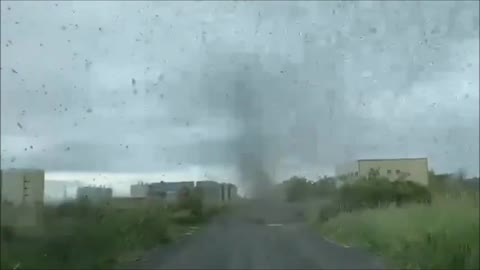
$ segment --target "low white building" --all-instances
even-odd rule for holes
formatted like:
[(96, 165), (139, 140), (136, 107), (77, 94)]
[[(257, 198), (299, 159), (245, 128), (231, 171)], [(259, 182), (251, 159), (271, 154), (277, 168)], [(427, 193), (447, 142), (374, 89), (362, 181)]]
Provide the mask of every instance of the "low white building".
[(141, 182), (130, 186), (130, 193), (131, 197), (139, 198), (148, 197), (152, 197), (162, 198), (171, 201), (175, 200), (177, 198), (178, 192), (184, 188), (192, 190), (195, 186), (193, 181), (171, 182), (165, 182), (161, 182), (149, 183), (143, 183)]
[(233, 184), (229, 183), (220, 183), (215, 181), (211, 181), (205, 180), (207, 181), (196, 181), (196, 187), (203, 193), (203, 198), (207, 201), (217, 202), (224, 201), (229, 201), (234, 200), (238, 198), (238, 191), (237, 187)]
[(77, 199), (84, 199), (88, 200), (92, 202), (100, 202), (107, 201), (111, 200), (113, 196), (113, 192), (112, 188), (110, 188), (99, 186), (87, 186), (85, 187), (79, 187), (77, 190)]
[(148, 184), (144, 183), (136, 183), (138, 184), (131, 185), (130, 188), (130, 196), (136, 198), (144, 198), (148, 196), (149, 186)]

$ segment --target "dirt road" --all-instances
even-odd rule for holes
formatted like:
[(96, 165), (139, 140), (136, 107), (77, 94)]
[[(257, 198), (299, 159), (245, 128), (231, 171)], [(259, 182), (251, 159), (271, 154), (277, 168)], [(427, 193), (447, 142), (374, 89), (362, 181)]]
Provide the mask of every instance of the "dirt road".
[(164, 247), (151, 251), (141, 260), (127, 266), (128, 268), (145, 269), (386, 269), (380, 259), (362, 250), (340, 246), (323, 239), (303, 222), (303, 218), (299, 210), (284, 204), (261, 202), (255, 202), (238, 208), (230, 214), (220, 217), (207, 226), (203, 227), (171, 246)]

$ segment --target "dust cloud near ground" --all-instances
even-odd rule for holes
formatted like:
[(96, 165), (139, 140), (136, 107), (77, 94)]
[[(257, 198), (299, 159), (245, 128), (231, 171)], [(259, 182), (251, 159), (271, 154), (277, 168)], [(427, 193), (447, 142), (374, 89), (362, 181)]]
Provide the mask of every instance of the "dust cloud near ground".
[[(229, 89), (230, 93), (228, 103), (225, 107), (226, 111), (232, 118), (236, 127), (237, 135), (229, 149), (233, 161), (238, 174), (239, 180), (246, 191), (247, 197), (262, 197), (272, 189), (275, 181), (273, 173), (275, 166), (275, 161), (274, 156), (279, 154), (274, 152), (275, 146), (275, 139), (271, 131), (276, 131), (276, 118), (271, 116), (273, 106), (266, 104), (272, 98), (269, 98), (270, 91), (261, 91), (267, 88), (274, 88), (273, 82), (271, 86), (265, 79), (269, 79), (268, 74), (263, 69), (261, 64), (255, 55), (248, 55), (240, 62), (235, 62), (231, 75), (231, 77), (227, 77), (226, 85)], [(264, 78), (257, 78), (260, 74)]]
[(240, 77), (235, 83), (234, 87), (232, 112), (238, 121), (240, 133), (237, 142), (232, 149), (235, 159), (240, 178), (246, 185), (249, 195), (254, 196), (258, 196), (270, 189), (273, 184), (270, 172), (266, 166), (268, 161), (267, 139), (263, 133), (262, 128), (268, 128), (267, 123), (263, 123), (261, 116), (261, 110), (262, 106), (261, 101), (256, 94), (254, 87), (248, 79)]
[[(279, 72), (274, 68), (264, 66), (263, 58), (273, 56), (241, 52), (224, 52), (209, 56), (206, 65), (223, 68), (204, 69), (212, 71), (201, 87), (201, 91), (207, 99), (206, 107), (210, 113), (221, 114), (230, 119), (230, 123), (236, 132), (236, 136), (225, 149), (237, 172), (239, 184), (245, 189), (247, 197), (271, 197), (276, 183), (283, 180), (276, 172), (281, 165), (282, 159), (292, 155), (314, 161), (317, 155), (315, 138), (317, 134), (314, 121), (319, 120), (311, 117), (303, 117), (304, 114), (310, 114), (316, 108), (315, 103), (309, 102), (312, 98), (312, 92), (287, 83), (295, 76), (296, 66), (285, 59), (279, 59)], [(292, 137), (302, 141), (296, 145), (292, 144)]]

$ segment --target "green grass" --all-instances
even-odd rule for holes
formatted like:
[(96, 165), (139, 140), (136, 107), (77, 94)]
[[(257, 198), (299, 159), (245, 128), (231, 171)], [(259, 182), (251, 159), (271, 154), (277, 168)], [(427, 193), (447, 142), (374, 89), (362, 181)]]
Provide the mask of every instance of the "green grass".
[[(110, 269), (119, 263), (124, 262), (126, 257), (136, 255), (157, 245), (167, 243), (177, 238), (182, 227), (207, 221), (214, 213), (207, 209), (200, 214), (192, 215), (192, 211), (156, 206), (121, 210), (107, 207), (94, 207), (89, 205), (71, 204), (58, 207), (45, 207), (44, 214), (43, 230), (38, 234), (26, 234), (14, 229), (13, 234), (10, 229), (2, 228), (1, 269), (27, 269)], [(182, 215), (178, 221), (178, 211), (188, 213)]]
[(431, 205), (421, 204), (411, 204), (400, 207), (390, 207), (362, 210), (349, 213), (342, 213), (319, 226), (321, 231), (324, 235), (344, 244), (366, 247), (383, 255), (398, 267), (413, 269), (479, 269), (479, 229), (479, 202), (477, 193), (476, 197), (466, 195), (454, 197), (436, 196)]

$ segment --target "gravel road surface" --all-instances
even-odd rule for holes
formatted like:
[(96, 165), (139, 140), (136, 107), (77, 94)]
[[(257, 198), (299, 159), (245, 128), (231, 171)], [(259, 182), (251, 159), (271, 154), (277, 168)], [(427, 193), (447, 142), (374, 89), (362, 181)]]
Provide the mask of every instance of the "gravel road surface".
[(137, 261), (132, 264), (126, 265), (127, 268), (144, 269), (386, 269), (381, 259), (362, 250), (341, 246), (324, 239), (304, 223), (300, 208), (286, 204), (256, 201), (238, 207), (230, 213), (219, 218), (193, 232), (174, 244), (153, 250)]

